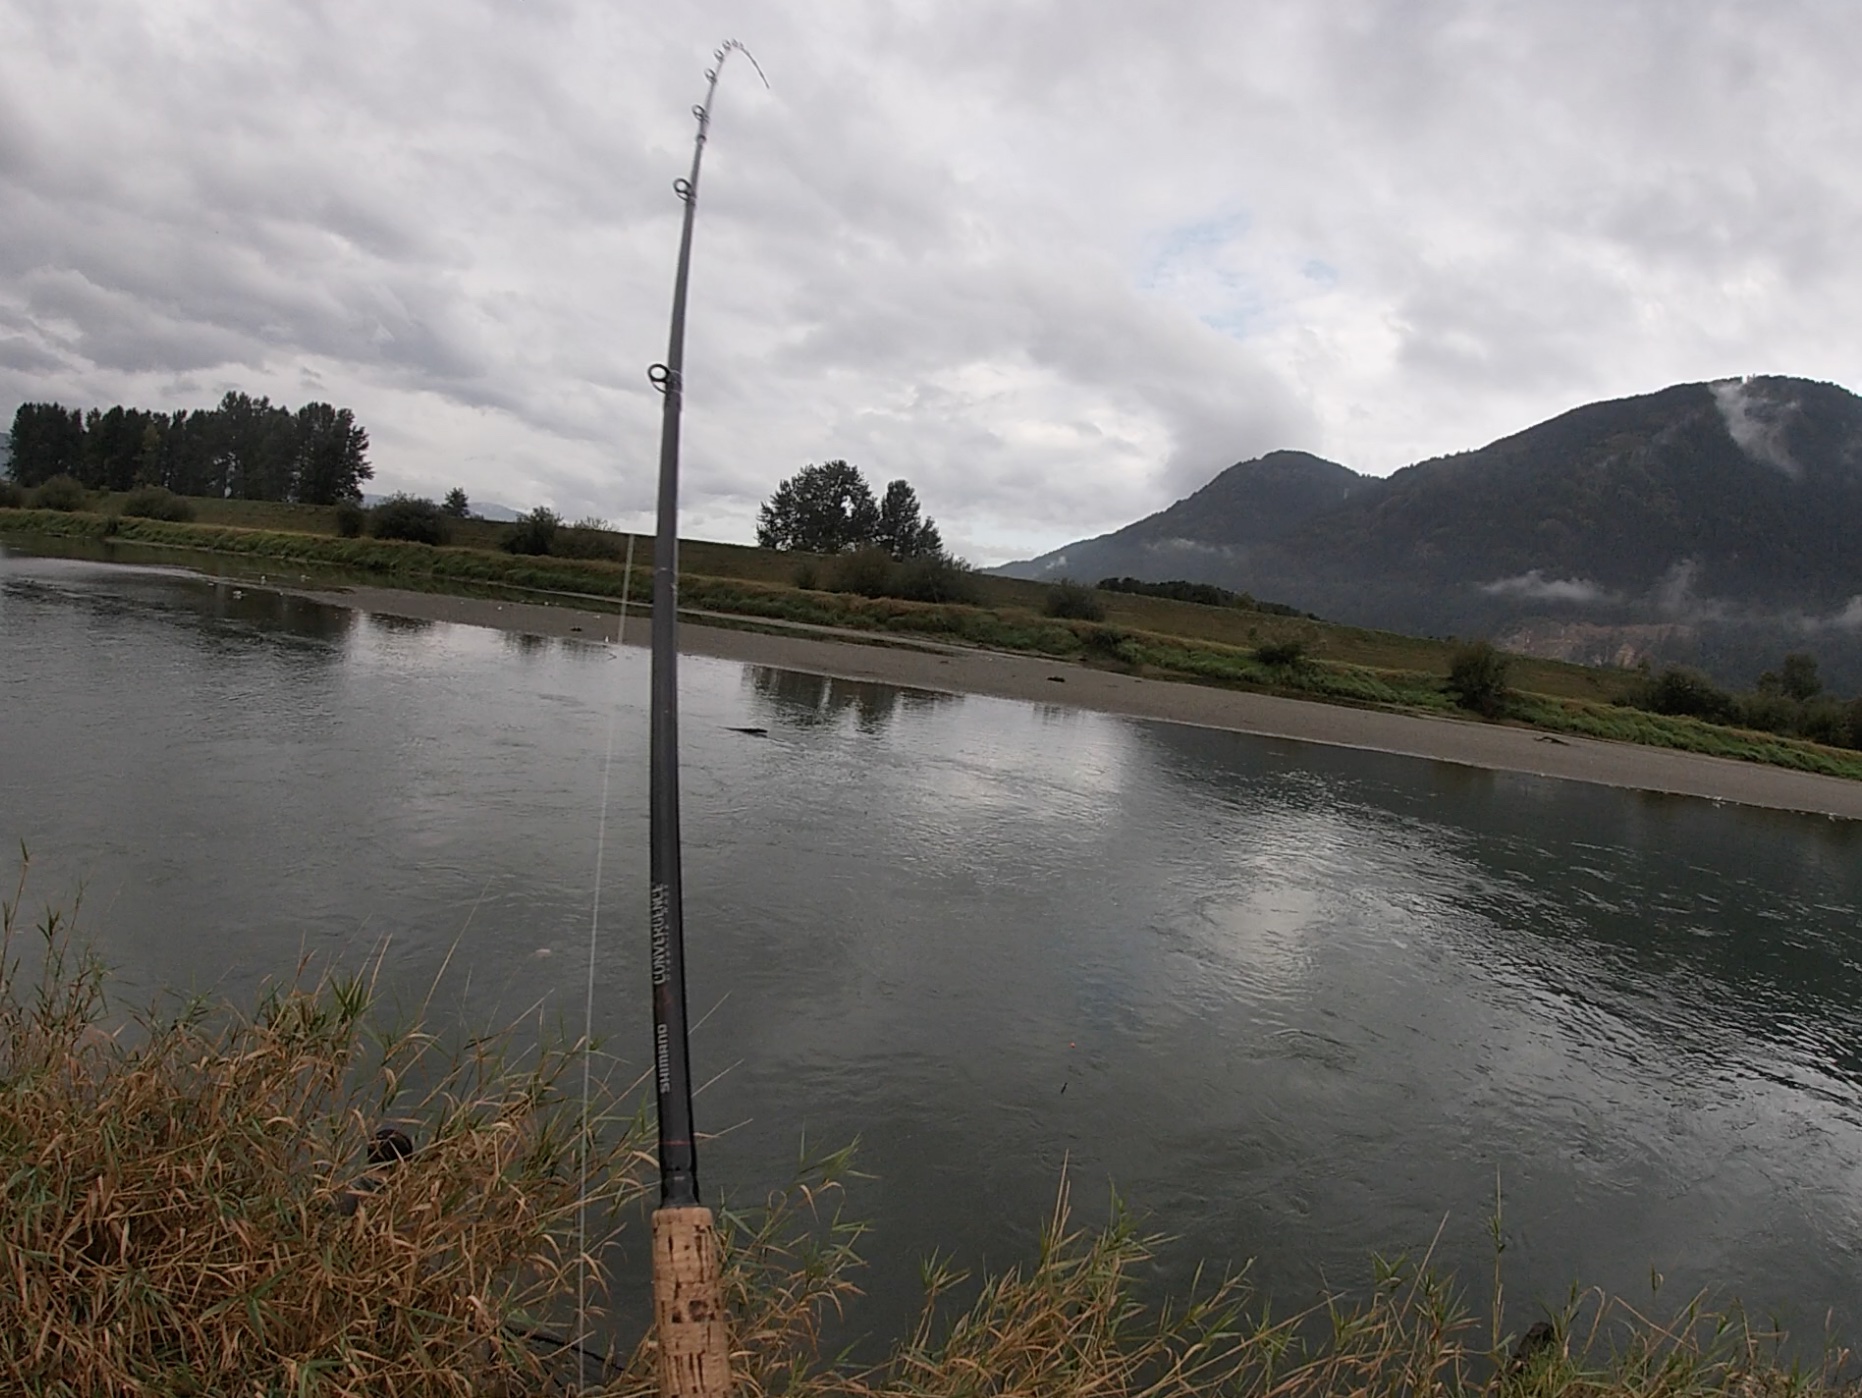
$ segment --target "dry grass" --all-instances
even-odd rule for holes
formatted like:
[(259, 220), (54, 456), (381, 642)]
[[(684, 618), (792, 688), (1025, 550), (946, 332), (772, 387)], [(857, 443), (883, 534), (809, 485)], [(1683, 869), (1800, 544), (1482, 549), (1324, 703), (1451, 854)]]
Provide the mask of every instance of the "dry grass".
[[(5, 905), (0, 963), (0, 1392), (57, 1395), (174, 1394), (467, 1394), (539, 1391), (550, 1365), (529, 1331), (576, 1294), (578, 1216), (587, 1205), (593, 1244), (610, 1236), (644, 1179), (636, 1121), (621, 1118), (605, 1093), (585, 1141), (571, 1085), (576, 1050), (543, 1050), (510, 1062), (508, 1035), (446, 1054), (425, 1031), (370, 1032), (368, 981), (333, 974), (273, 989), (251, 1015), (199, 1004), (135, 1019), (106, 1036), (103, 970), (73, 948), (63, 918), (48, 912), (34, 936), (22, 932), (17, 901)], [(380, 1121), (397, 1123), (419, 1146), (404, 1163), (367, 1173), (366, 1144)]]
[[(1144, 1235), (1115, 1205), (1111, 1223), (1099, 1230), (1074, 1226), (1064, 1182), (1032, 1265), (975, 1282), (936, 1263), (926, 1268), (926, 1303), (914, 1330), (881, 1365), (857, 1366), (819, 1354), (819, 1320), (850, 1296), (856, 1232), (836, 1213), (816, 1215), (813, 1206), (834, 1189), (831, 1174), (806, 1191), (806, 1208), (793, 1195), (778, 1200), (752, 1233), (735, 1235), (733, 1308), (743, 1323), (736, 1352), (738, 1392), (746, 1398), (1175, 1398), (1222, 1394), (1267, 1398), (1832, 1398), (1860, 1393), (1844, 1350), (1830, 1346), (1809, 1366), (1785, 1358), (1785, 1336), (1749, 1324), (1739, 1309), (1715, 1311), (1697, 1297), (1664, 1321), (1596, 1292), (1574, 1293), (1561, 1311), (1520, 1334), (1506, 1330), (1497, 1266), (1491, 1314), (1477, 1316), (1449, 1280), (1421, 1264), (1376, 1262), (1372, 1284), (1275, 1321), (1238, 1276), (1197, 1284), (1183, 1302), (1152, 1305), (1140, 1299), (1138, 1282), (1164, 1238)], [(644, 1396), (651, 1388), (638, 1366), (613, 1392)]]
[[(108, 1037), (103, 969), (72, 949), (69, 924), (55, 912), (23, 931), (17, 896), (0, 915), (0, 1392), (42, 1395), (459, 1395), (581, 1393), (641, 1398), (655, 1390), (650, 1336), (621, 1365), (594, 1365), (539, 1338), (539, 1323), (571, 1324), (580, 1269), (578, 1210), (591, 1208), (589, 1274), (600, 1297), (602, 1247), (636, 1217), (650, 1170), (639, 1119), (619, 1112), (605, 1084), (588, 1134), (569, 1088), (582, 1045), (512, 1059), (509, 1034), (446, 1053), (424, 1030), (370, 1031), (368, 981), (331, 975), (278, 987), (250, 1014), (200, 1004), (134, 1019)], [(1520, 1339), (1505, 1328), (1497, 1206), (1491, 1313), (1479, 1317), (1429, 1264), (1377, 1264), (1370, 1286), (1276, 1321), (1237, 1276), (1197, 1283), (1184, 1301), (1151, 1305), (1141, 1284), (1158, 1245), (1117, 1208), (1104, 1229), (1075, 1226), (1065, 1186), (1028, 1266), (979, 1280), (929, 1263), (922, 1317), (881, 1364), (823, 1352), (834, 1319), (857, 1290), (859, 1226), (840, 1210), (846, 1152), (806, 1165), (796, 1184), (753, 1211), (722, 1216), (738, 1398), (1177, 1398), (1218, 1393), (1263, 1398), (1757, 1398), (1858, 1393), (1840, 1349), (1805, 1368), (1785, 1360), (1784, 1338), (1696, 1300), (1662, 1321), (1590, 1292)], [(396, 1121), (418, 1145), (405, 1163), (368, 1172), (361, 1162), (372, 1129)]]

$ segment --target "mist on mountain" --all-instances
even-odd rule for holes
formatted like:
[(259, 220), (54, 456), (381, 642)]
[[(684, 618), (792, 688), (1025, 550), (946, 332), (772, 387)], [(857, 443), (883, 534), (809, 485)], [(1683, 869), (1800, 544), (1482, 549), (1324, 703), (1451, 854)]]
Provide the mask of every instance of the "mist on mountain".
[(1595, 663), (1690, 663), (1732, 683), (1749, 683), (1788, 650), (1814, 650), (1832, 683), (1852, 692), (1862, 685), (1862, 399), (1836, 385), (1783, 376), (1678, 385), (1649, 394), (1586, 405), (1475, 450), (1422, 462), (1380, 480), (1306, 453), (1282, 451), (1232, 465), (1190, 496), (1130, 526), (997, 570), (1011, 576), (1092, 581), (1109, 575), (1208, 582), (1351, 623), (1422, 634), (1490, 637), (1509, 649)]

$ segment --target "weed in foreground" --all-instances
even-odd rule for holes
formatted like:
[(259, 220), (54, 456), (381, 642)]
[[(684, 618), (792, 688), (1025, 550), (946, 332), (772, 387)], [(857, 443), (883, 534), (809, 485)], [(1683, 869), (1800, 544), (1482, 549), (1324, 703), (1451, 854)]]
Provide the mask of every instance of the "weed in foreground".
[[(912, 1332), (878, 1365), (863, 1367), (819, 1354), (820, 1319), (851, 1295), (857, 1235), (837, 1212), (822, 1218), (815, 1206), (834, 1189), (831, 1173), (806, 1192), (807, 1209), (792, 1194), (778, 1199), (757, 1231), (732, 1235), (732, 1302), (741, 1326), (734, 1358), (738, 1392), (748, 1398), (1058, 1398), (1087, 1395), (1145, 1398), (1239, 1395), (1248, 1398), (1620, 1398), (1849, 1398), (1860, 1392), (1844, 1351), (1830, 1346), (1814, 1365), (1787, 1359), (1784, 1335), (1750, 1324), (1738, 1308), (1716, 1312), (1697, 1297), (1664, 1322), (1596, 1292), (1573, 1293), (1563, 1308), (1519, 1333), (1504, 1331), (1497, 1247), (1492, 1319), (1484, 1326), (1449, 1279), (1423, 1263), (1375, 1261), (1372, 1284), (1275, 1321), (1241, 1276), (1196, 1281), (1187, 1300), (1150, 1304), (1138, 1284), (1165, 1238), (1144, 1235), (1115, 1202), (1111, 1222), (1100, 1230), (1075, 1226), (1064, 1181), (1032, 1265), (974, 1282), (944, 1264), (926, 1265), (926, 1303)], [(647, 1394), (652, 1378), (638, 1359), (615, 1393)]]
[[(21, 927), (18, 897), (0, 912), (0, 1257), (0, 1390), (36, 1394), (469, 1394), (541, 1391), (552, 1364), (537, 1321), (573, 1320), (581, 1210), (588, 1209), (590, 1252), (597, 1256), (644, 1182), (639, 1124), (603, 1093), (585, 1134), (570, 1071), (580, 1046), (511, 1058), (511, 1036), (479, 1040), (448, 1056), (425, 1030), (370, 1031), (371, 983), (335, 974), (274, 987), (251, 1014), (195, 1003), (106, 1032), (105, 976), (97, 960), (73, 949), (68, 922), (47, 912), (34, 937)], [(405, 1158), (367, 1146), (383, 1120), (401, 1129), (418, 1147)]]

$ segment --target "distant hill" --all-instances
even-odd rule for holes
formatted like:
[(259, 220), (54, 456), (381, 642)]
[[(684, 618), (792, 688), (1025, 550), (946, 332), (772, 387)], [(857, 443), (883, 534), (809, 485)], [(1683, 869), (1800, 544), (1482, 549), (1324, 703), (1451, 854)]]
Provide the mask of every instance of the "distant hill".
[(1195, 493), (1159, 512), (1113, 533), (1075, 543), (1035, 559), (1006, 565), (993, 571), (1006, 575), (1040, 580), (1067, 577), (1088, 582), (1111, 576), (1131, 576), (1154, 581), (1170, 578), (1220, 582), (1229, 577), (1248, 575), (1257, 552), (1381, 482), (1302, 451), (1278, 451), (1229, 467)]
[[(512, 522), (524, 517), (522, 513), (510, 507), (495, 503), (482, 503), (475, 500), (470, 503), (470, 514), (474, 517), (497, 522)], [(386, 494), (363, 493), (362, 502), (365, 506), (372, 507), (379, 504), (392, 497)]]
[(1428, 634), (1490, 635), (1517, 649), (1592, 661), (1687, 660), (1743, 683), (1787, 649), (1810, 649), (1850, 691), (1862, 687), (1862, 399), (1835, 385), (1781, 376), (1675, 386), (1647, 395), (1587, 405), (1474, 451), (1421, 463), (1379, 480), (1302, 453), (1280, 452), (1230, 467), (1188, 498), (1124, 529), (998, 570), (1014, 576), (1184, 578), (1246, 591), (1344, 621)]
[(474, 501), (471, 505), (471, 514), (476, 517), (497, 522), (514, 522), (524, 517), (523, 513), (511, 507), (493, 502), (482, 503)]

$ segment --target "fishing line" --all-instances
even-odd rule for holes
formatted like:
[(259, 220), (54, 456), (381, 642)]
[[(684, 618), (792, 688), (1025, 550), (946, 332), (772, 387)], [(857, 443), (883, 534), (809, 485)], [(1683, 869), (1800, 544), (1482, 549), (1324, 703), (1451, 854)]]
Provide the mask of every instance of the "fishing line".
[[(620, 668), (617, 664), (616, 679), (610, 698), (606, 747), (603, 763), (585, 993), (585, 1025), (582, 1046), (581, 1125), (578, 1173), (583, 1182), (578, 1203), (578, 1246), (577, 1341), (588, 1340), (586, 1297), (589, 1264), (586, 1216), (588, 1187), (587, 1164), (590, 1131), (589, 1114), (592, 1047), (592, 1022), (605, 840), (615, 730), (620, 702)], [(632, 582), (636, 535), (629, 533), (619, 617), (615, 637), (617, 662), (624, 657), (624, 633)]]

